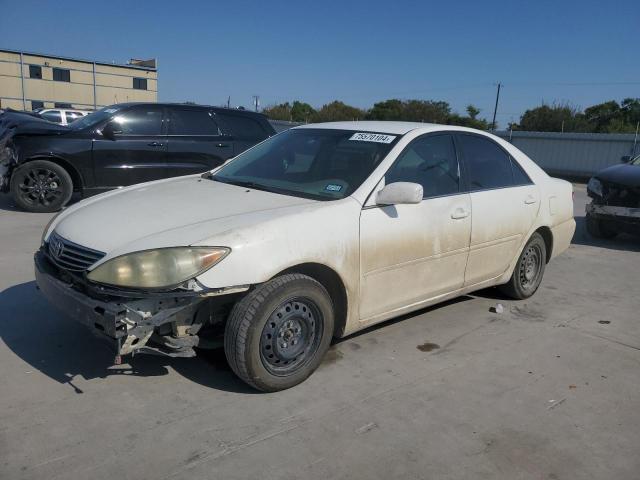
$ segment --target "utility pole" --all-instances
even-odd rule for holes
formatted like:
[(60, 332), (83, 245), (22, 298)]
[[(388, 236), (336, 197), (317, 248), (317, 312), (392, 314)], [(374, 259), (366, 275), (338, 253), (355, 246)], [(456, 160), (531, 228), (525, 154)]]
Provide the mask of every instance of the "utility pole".
[(259, 101), (260, 97), (259, 95), (253, 95), (252, 97), (254, 101), (255, 112), (258, 112), (259, 105)]
[(498, 82), (497, 87), (497, 91), (495, 104), (491, 129), (493, 130), (491, 131), (495, 131), (496, 125), (496, 117), (499, 99), (501, 84), (502, 83)]
[(228, 96), (227, 105), (228, 110), (230, 107), (230, 96)]

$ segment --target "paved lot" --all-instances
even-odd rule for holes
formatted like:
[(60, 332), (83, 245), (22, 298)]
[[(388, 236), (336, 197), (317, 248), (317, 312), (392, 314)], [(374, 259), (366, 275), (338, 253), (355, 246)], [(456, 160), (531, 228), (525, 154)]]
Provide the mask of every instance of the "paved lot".
[[(119, 368), (109, 367), (110, 355), (92, 335), (50, 309), (34, 287), (31, 258), (49, 216), (14, 211), (7, 197), (0, 200), (0, 479), (135, 479), (362, 478), (638, 479), (640, 468), (640, 240), (629, 238), (596, 243), (584, 234), (584, 188), (578, 185), (576, 197), (577, 232), (571, 249), (549, 266), (540, 290), (530, 301), (510, 301), (489, 290), (376, 327), (334, 345), (321, 369), (301, 386), (276, 394), (259, 394), (247, 389), (229, 370), (221, 353), (176, 360), (142, 356)], [(505, 304), (504, 314), (489, 313), (496, 301)]]

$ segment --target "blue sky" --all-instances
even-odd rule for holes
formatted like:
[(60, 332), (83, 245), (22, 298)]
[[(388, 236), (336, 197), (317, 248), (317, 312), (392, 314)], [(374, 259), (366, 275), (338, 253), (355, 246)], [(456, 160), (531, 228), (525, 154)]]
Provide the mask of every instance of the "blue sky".
[(639, 0), (603, 1), (424, 1), (420, 2), (342, 1), (170, 1), (138, 2), (124, 1), (62, 1), (0, 0), (0, 47), (122, 63), (131, 58), (159, 58), (159, 100), (224, 104), (229, 94), (233, 105), (251, 105), (251, 95), (260, 94), (262, 106), (299, 98), (317, 107), (336, 98), (363, 108), (388, 98), (411, 98), (445, 100), (461, 113), (469, 102), (481, 108), (481, 116), (491, 117), (497, 80), (504, 84), (497, 121), (503, 125), (519, 118), (525, 109), (546, 102), (569, 102), (581, 108), (605, 100), (640, 96), (640, 62), (638, 58), (640, 23), (640, 4)]

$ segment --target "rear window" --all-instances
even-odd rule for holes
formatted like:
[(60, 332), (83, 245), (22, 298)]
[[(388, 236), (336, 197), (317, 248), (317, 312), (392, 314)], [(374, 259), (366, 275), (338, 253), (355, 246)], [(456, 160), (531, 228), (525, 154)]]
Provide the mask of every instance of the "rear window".
[(219, 118), (224, 124), (225, 129), (227, 130), (229, 134), (239, 139), (261, 140), (267, 138), (268, 134), (257, 120), (245, 116), (222, 113), (217, 113), (215, 118)]
[(51, 122), (58, 123), (62, 122), (61, 113), (58, 111), (50, 111), (42, 113), (41, 112), (41, 117)]
[(169, 132), (170, 135), (215, 136), (220, 135), (219, 127), (207, 110), (186, 109), (176, 109), (170, 111)]

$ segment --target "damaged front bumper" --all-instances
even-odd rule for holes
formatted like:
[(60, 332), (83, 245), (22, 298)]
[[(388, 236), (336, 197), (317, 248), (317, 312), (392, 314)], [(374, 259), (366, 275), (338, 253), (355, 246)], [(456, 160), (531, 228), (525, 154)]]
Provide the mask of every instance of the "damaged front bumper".
[(621, 206), (601, 205), (593, 202), (586, 205), (586, 213), (594, 218), (606, 222), (609, 227), (614, 229), (619, 232), (634, 234), (640, 234), (640, 208), (627, 207)]
[(248, 289), (248, 286), (231, 289), (219, 289), (196, 292), (170, 292), (136, 296), (113, 296), (113, 291), (104, 290), (106, 295), (89, 295), (72, 282), (67, 282), (60, 278), (56, 267), (48, 258), (44, 251), (40, 250), (35, 255), (35, 277), (39, 289), (51, 304), (71, 318), (87, 326), (95, 334), (108, 342), (115, 354), (117, 364), (123, 354), (149, 353), (180, 357), (191, 357), (195, 355), (193, 348), (199, 345), (201, 340), (198, 334), (201, 328), (212, 320), (212, 310), (206, 301), (212, 297), (234, 293)]

